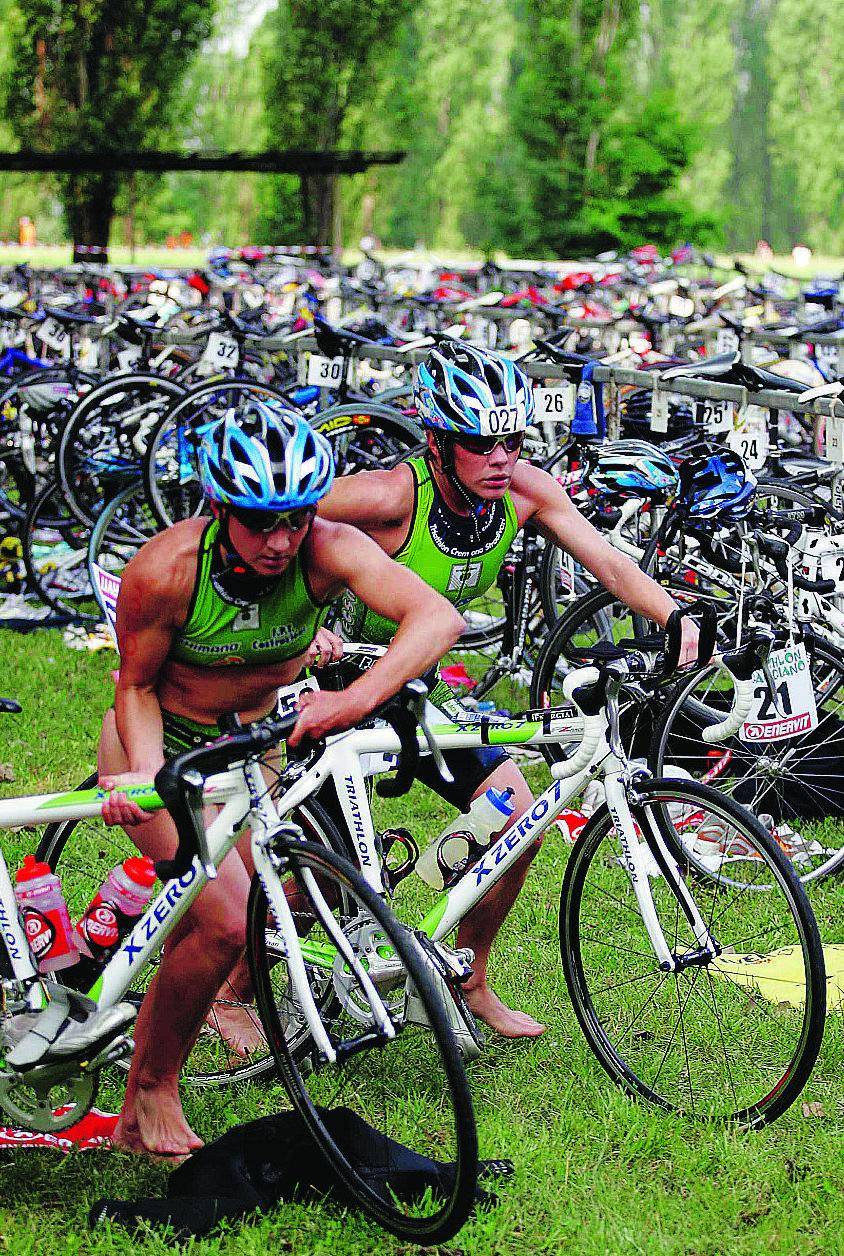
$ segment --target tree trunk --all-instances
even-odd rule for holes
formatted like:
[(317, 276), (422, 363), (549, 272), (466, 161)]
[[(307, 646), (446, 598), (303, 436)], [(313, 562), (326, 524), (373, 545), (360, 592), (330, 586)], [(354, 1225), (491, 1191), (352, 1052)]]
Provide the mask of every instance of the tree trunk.
[(73, 242), (73, 262), (90, 261), (107, 262), (109, 236), (119, 178), (114, 173), (98, 174), (79, 173), (69, 176), (62, 189), (65, 212)]
[(334, 207), (336, 188), (336, 175), (301, 175), (301, 193), (303, 217), (306, 235), (305, 244), (332, 246), (334, 220)]

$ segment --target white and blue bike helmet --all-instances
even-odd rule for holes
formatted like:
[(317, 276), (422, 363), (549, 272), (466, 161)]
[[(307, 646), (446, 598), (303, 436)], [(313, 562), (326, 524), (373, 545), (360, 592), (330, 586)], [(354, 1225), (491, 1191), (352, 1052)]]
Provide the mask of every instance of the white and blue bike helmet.
[(456, 341), (439, 344), (419, 366), (414, 394), (419, 418), (424, 427), (447, 435), (498, 436), (522, 431), (532, 422), (535, 408), (531, 385), (525, 374), (511, 359)]
[(205, 432), (199, 451), (199, 475), (205, 498), (224, 506), (265, 511), (291, 511), (315, 505), (330, 489), (334, 476), (334, 460), (329, 442), (296, 413), (279, 403), (255, 399), (233, 408)]

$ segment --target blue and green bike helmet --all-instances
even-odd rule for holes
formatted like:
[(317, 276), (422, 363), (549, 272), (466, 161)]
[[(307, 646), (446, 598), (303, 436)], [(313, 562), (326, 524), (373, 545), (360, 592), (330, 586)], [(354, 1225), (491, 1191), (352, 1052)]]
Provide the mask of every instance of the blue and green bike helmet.
[(494, 436), (523, 431), (533, 419), (535, 408), (531, 384), (524, 372), (511, 359), (456, 341), (439, 344), (419, 366), (414, 393), (419, 418), (425, 428), (452, 435)]

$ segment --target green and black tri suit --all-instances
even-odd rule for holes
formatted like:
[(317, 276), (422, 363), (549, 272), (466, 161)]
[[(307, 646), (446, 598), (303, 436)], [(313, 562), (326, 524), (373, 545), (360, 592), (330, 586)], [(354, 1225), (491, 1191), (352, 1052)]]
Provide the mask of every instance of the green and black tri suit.
[[(482, 513), (474, 518), (451, 511), (438, 488), (426, 459), (420, 457), (407, 460), (413, 476), (414, 503), (407, 536), (392, 560), (414, 572), (461, 612), (495, 584), (505, 557), (520, 527), (510, 491), (501, 498), (488, 503)], [(429, 758), (421, 759), (418, 777), (455, 806), (465, 810), (475, 790), (507, 756), (499, 747), (446, 752), (445, 756), (456, 781), (452, 787), (444, 785), (435, 768), (428, 772)], [(396, 632), (396, 623), (376, 614), (349, 593), (342, 598), (334, 627), (346, 640), (378, 644), (387, 644)], [(429, 678), (431, 704), (444, 712), (444, 718), (453, 718), (455, 700), (448, 686), (432, 672)]]
[[(213, 519), (203, 531), (198, 553), (196, 578), (186, 622), (174, 637), (169, 658), (196, 666), (215, 668), (284, 662), (304, 653), (328, 614), (329, 604), (319, 604), (311, 591), (301, 549), (284, 571), (270, 581), (267, 592), (232, 594), (222, 577), (219, 550), (219, 523)], [(216, 725), (204, 725), (163, 709), (165, 753), (171, 755), (207, 742), (219, 735)]]

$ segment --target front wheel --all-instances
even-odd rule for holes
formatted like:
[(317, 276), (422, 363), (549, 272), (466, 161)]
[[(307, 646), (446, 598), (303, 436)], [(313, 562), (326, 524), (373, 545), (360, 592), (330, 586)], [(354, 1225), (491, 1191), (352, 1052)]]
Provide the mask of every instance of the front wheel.
[[(640, 911), (621, 836), (605, 805), (591, 817), (578, 840), (566, 870), (560, 903), (560, 939), (565, 976), (575, 1013), (591, 1050), (612, 1079), (631, 1094), (698, 1119), (728, 1119), (751, 1127), (775, 1120), (796, 1100), (811, 1073), (823, 1036), (826, 999), (823, 955), (817, 926), (803, 888), (786, 858), (754, 816), (716, 791), (694, 782), (656, 779), (637, 784), (629, 799), (638, 837), (669, 852), (720, 952), (715, 958), (684, 965), (684, 958), (700, 950), (700, 942), (654, 857), (646, 874), (656, 913), (672, 955), (680, 961), (676, 972), (662, 971)], [(711, 858), (707, 877), (699, 878), (690, 871), (686, 852), (706, 847)], [(759, 884), (766, 892), (747, 893)]]
[[(247, 946), (259, 1013), (284, 1086), (315, 1140), (352, 1197), (388, 1231), (417, 1243), (445, 1242), (463, 1225), (473, 1204), (477, 1175), (477, 1138), (469, 1087), (445, 1011), (418, 942), (345, 859), (305, 842), (283, 850), (278, 876), (296, 925), (307, 981), (323, 1024), (338, 1055), (337, 1063), (329, 1066), (313, 1044), (295, 992), (283, 943), (258, 876), (253, 880), (248, 911)], [(328, 927), (341, 931), (378, 991), (396, 1034), (389, 1039), (377, 1028), (369, 996), (339, 952)], [(427, 1161), (427, 1183), (417, 1176), (421, 1158)]]

